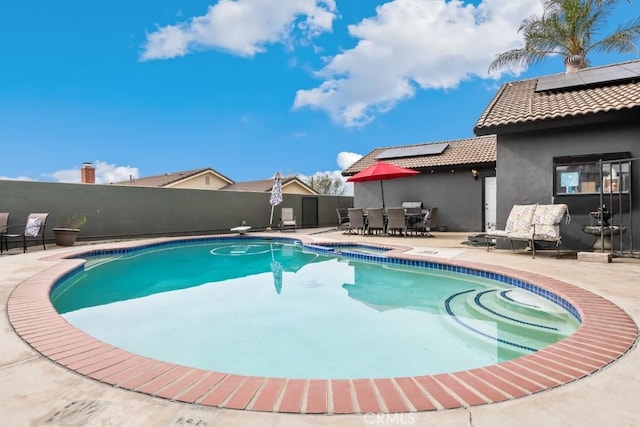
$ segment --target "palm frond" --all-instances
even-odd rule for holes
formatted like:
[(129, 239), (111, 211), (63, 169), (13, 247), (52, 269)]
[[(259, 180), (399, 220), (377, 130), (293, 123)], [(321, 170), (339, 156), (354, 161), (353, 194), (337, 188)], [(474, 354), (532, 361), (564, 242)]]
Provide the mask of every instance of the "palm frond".
[(633, 41), (640, 38), (640, 17), (635, 20), (623, 26), (619, 26), (616, 31), (603, 39), (593, 44), (592, 50), (600, 52), (610, 52), (631, 53), (639, 51)]
[(489, 72), (510, 66), (525, 67), (541, 61), (551, 54), (561, 54), (565, 59), (579, 57), (583, 59), (581, 66), (588, 64), (587, 55), (590, 51), (629, 53), (637, 50), (633, 42), (640, 37), (640, 17), (597, 42), (594, 42), (595, 37), (607, 21), (619, 0), (541, 0), (544, 13), (540, 16), (532, 16), (523, 20), (518, 31), (523, 34), (524, 48), (514, 49), (497, 55), (489, 67)]

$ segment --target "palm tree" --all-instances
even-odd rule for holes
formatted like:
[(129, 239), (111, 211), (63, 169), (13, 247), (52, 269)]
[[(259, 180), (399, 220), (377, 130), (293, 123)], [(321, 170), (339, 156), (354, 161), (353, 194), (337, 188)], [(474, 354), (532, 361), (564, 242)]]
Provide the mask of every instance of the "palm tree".
[(634, 40), (640, 36), (640, 15), (623, 26), (618, 26), (616, 31), (597, 41), (593, 41), (596, 33), (606, 22), (619, 0), (542, 0), (543, 12), (542, 17), (534, 16), (524, 19), (518, 31), (523, 33), (525, 44), (523, 48), (512, 49), (497, 55), (489, 67), (489, 72), (496, 71), (507, 66), (526, 67), (540, 62), (548, 56), (559, 55), (563, 57), (567, 72), (575, 71), (590, 66), (586, 56), (591, 52), (620, 53), (629, 53), (637, 51)]

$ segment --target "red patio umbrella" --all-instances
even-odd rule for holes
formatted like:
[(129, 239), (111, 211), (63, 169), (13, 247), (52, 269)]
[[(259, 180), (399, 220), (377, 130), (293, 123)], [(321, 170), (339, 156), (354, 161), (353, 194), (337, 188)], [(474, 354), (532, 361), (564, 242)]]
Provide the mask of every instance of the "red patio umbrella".
[(385, 208), (383, 182), (383, 180), (405, 177), (419, 174), (420, 172), (414, 170), (393, 165), (385, 162), (380, 161), (368, 167), (347, 179), (348, 182), (356, 182), (375, 181), (379, 180), (381, 185), (383, 210)]

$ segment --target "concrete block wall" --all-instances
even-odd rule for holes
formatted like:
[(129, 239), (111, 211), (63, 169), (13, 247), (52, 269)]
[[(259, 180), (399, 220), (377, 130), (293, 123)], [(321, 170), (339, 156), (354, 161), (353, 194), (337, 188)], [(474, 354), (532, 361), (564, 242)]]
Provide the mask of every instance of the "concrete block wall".
[[(244, 221), (256, 231), (269, 226), (271, 207), (269, 203), (269, 193), (136, 187), (111, 185), (54, 183), (0, 180), (0, 212), (10, 212), (9, 225), (25, 225), (28, 214), (34, 212), (49, 212), (45, 236), (48, 241), (53, 239), (51, 229), (56, 226), (62, 226), (67, 216), (82, 215), (87, 216), (87, 222), (81, 229), (79, 240), (90, 240), (212, 234), (228, 232), (229, 228), (240, 225)], [(342, 196), (308, 196), (285, 193), (283, 203), (275, 208), (273, 218), (273, 228), (277, 227), (281, 206), (293, 207), (300, 226), (302, 222), (303, 197), (318, 198), (317, 227), (337, 226), (336, 208), (353, 206), (353, 198)]]

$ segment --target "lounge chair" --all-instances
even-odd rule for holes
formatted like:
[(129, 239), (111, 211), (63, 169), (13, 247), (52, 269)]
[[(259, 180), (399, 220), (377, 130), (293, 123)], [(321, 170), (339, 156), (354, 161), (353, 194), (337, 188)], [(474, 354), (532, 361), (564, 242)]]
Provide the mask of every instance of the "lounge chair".
[(288, 208), (284, 207), (281, 209), (280, 228), (281, 231), (290, 230), (296, 231), (297, 227), (297, 223), (293, 208)]
[(393, 233), (394, 230), (398, 230), (406, 238), (407, 229), (405, 212), (405, 208), (397, 207), (395, 208), (387, 208), (387, 233), (389, 234)]
[(507, 220), (504, 230), (496, 229), (496, 224), (490, 224), (490, 228), (486, 231), (487, 247), (489, 251), (490, 240), (499, 238), (510, 239), (512, 250), (516, 250), (513, 244), (514, 240), (527, 242), (532, 251), (532, 257), (535, 258), (536, 250), (536, 242), (550, 242), (555, 244), (559, 256), (559, 246), (561, 242), (560, 225), (564, 217), (566, 223), (570, 223), (570, 216), (567, 204), (553, 204), (549, 205), (535, 204), (529, 205), (513, 205)]
[(382, 208), (369, 208), (367, 211), (367, 231), (369, 235), (375, 230), (383, 234), (385, 230), (384, 216)]
[(363, 235), (365, 234), (366, 230), (363, 209), (361, 208), (349, 208), (348, 211), (349, 222), (349, 226), (348, 233), (351, 234), (352, 230), (356, 230), (356, 234), (358, 234), (358, 230), (361, 230)]
[(345, 227), (348, 228), (349, 221), (348, 212), (348, 208), (336, 208), (337, 215), (338, 219), (338, 230), (339, 230)]
[(4, 234), (5, 249), (6, 247), (8, 250), (8, 239), (13, 238), (21, 238), (23, 243), (23, 252), (27, 252), (27, 243), (28, 239), (41, 240), (42, 246), (46, 251), (44, 236), (47, 218), (50, 213), (32, 213), (28, 216), (26, 225), (12, 226), (8, 226), (7, 229), (14, 228), (23, 227), (21, 233), (8, 233)]
[(2, 253), (5, 249), (8, 250), (6, 241), (5, 236), (8, 227), (9, 213), (0, 213), (0, 253)]

